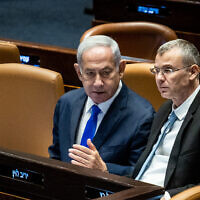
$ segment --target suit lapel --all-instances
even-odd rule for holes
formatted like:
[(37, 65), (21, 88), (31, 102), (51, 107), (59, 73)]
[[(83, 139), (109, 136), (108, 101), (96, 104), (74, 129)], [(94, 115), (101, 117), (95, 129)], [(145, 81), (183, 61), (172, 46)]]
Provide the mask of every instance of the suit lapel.
[(149, 147), (150, 145), (150, 148), (151, 146), (150, 151), (152, 147), (157, 141), (158, 137), (160, 134), (161, 129), (166, 121), (167, 121), (168, 116), (171, 110), (169, 108), (166, 112), (162, 112), (164, 113), (160, 115), (158, 117), (157, 115), (157, 120), (155, 121), (158, 121), (154, 123), (158, 125), (157, 126), (153, 126), (155, 127), (151, 130), (152, 133), (150, 143)]
[(167, 101), (159, 110), (159, 111), (155, 116), (152, 126), (151, 131), (151, 133), (148, 140), (147, 145), (144, 151), (137, 162), (133, 175), (133, 178), (135, 178), (138, 174), (141, 168), (151, 151), (153, 146), (157, 141), (159, 134), (160, 136), (160, 131), (163, 125), (166, 121), (169, 114), (171, 110), (172, 103), (171, 101)]
[(75, 142), (76, 133), (79, 125), (79, 124), (83, 110), (85, 102), (87, 98), (86, 93), (85, 95), (84, 89), (81, 89), (80, 91), (80, 95), (78, 99), (73, 104), (71, 112), (72, 112), (71, 115), (71, 130), (70, 128), (71, 132), (71, 147)]
[(94, 138), (93, 137), (93, 142), (97, 149), (99, 150), (102, 145), (106, 139), (107, 139), (114, 129), (118, 124), (123, 116), (123, 112), (119, 112), (123, 109), (127, 107), (128, 89), (123, 83), (123, 86), (119, 94), (115, 99), (108, 110), (101, 123)]
[(169, 182), (170, 179), (176, 167), (177, 163), (177, 158), (180, 156), (178, 156), (180, 152), (181, 144), (181, 139), (182, 141), (184, 131), (190, 121), (191, 119), (192, 121), (192, 117), (191, 113), (188, 113), (187, 116), (184, 121), (179, 131), (174, 143), (171, 154), (169, 160), (167, 168), (165, 180), (164, 184), (165, 188)]
[(195, 98), (194, 101), (190, 107), (187, 114), (186, 115), (185, 119), (179, 131), (174, 143), (170, 157), (167, 168), (165, 180), (164, 186), (167, 187), (168, 184), (176, 167), (177, 163), (177, 159), (179, 156), (180, 151), (183, 147), (181, 143), (182, 139), (184, 136), (186, 128), (189, 124), (189, 123), (193, 118), (193, 116), (200, 104), (200, 91)]
[(149, 154), (153, 146), (157, 141), (158, 137), (160, 134), (161, 129), (166, 121), (167, 121), (168, 116), (171, 111), (171, 101), (168, 101), (167, 104), (162, 110), (154, 119), (154, 120), (151, 131), (151, 136), (149, 138), (148, 145), (147, 143), (147, 148), (148, 150), (147, 155)]

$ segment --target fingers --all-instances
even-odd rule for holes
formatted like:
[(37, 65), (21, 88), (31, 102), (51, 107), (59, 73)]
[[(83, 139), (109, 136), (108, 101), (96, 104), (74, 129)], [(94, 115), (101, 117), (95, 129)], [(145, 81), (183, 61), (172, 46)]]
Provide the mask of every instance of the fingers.
[(79, 157), (80, 158), (77, 158), (73, 157), (73, 154), (69, 156), (72, 158), (71, 163), (71, 164), (78, 165), (84, 167), (91, 168), (87, 163), (87, 161)]
[(95, 146), (92, 142), (91, 139), (88, 139), (87, 142), (88, 147), (92, 150), (95, 151), (97, 151)]
[(72, 160), (71, 162), (72, 164), (84, 167), (88, 167), (82, 163), (75, 161), (77, 160)]
[(89, 155), (90, 154), (93, 152), (88, 148), (84, 146), (78, 144), (74, 144), (71, 149), (74, 149), (78, 151), (76, 152), (81, 152)]
[(83, 146), (81, 145), (75, 144), (72, 146), (74, 147), (69, 149), (69, 157), (73, 159), (72, 160), (71, 163), (77, 165), (86, 167), (95, 169), (99, 169), (103, 171), (107, 171), (107, 169), (106, 165), (100, 156), (97, 150), (96, 149), (95, 145), (92, 143), (90, 139), (87, 142), (89, 148)]
[(84, 148), (82, 149), (77, 146), (73, 146), (73, 148), (70, 148), (69, 151), (69, 156), (73, 159), (77, 160), (77, 161), (81, 162), (81, 160), (87, 160), (88, 158), (88, 152), (84, 150)]
[(92, 150), (89, 149), (89, 148), (79, 145), (75, 144), (74, 146), (73, 144), (73, 148), (70, 148), (69, 151), (69, 157), (73, 159), (72, 160), (71, 163), (74, 164), (81, 166), (92, 168), (93, 168), (93, 161), (92, 161), (94, 156), (91, 154), (93, 154)]

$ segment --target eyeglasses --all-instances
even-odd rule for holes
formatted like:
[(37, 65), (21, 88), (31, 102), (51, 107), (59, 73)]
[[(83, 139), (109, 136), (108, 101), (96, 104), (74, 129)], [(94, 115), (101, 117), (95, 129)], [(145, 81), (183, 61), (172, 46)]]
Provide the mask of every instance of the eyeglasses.
[(150, 68), (151, 73), (156, 74), (156, 75), (160, 73), (161, 72), (163, 74), (170, 74), (177, 71), (190, 67), (192, 65), (188, 65), (190, 66), (186, 66), (181, 68), (173, 68), (170, 66), (166, 66), (163, 68), (159, 68), (154, 66), (153, 68)]

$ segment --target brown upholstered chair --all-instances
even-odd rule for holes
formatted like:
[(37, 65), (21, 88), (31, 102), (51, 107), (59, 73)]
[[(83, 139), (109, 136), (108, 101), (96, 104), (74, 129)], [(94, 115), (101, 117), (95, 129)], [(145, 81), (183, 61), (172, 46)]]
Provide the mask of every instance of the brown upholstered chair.
[(48, 147), (52, 142), (52, 130), (53, 122), (52, 124), (54, 110), (57, 100), (64, 92), (64, 87), (61, 74), (50, 70), (17, 63), (9, 63), (7, 64), (0, 64), (0, 136), (0, 146), (5, 148), (38, 155), (48, 157)]
[(186, 191), (181, 192), (178, 194), (172, 197), (171, 200), (200, 200), (200, 186), (194, 186), (194, 187), (184, 190)]
[(126, 67), (124, 75), (123, 80), (130, 89), (131, 89), (140, 95), (145, 98), (152, 104), (156, 111), (160, 106), (165, 100), (166, 99), (162, 98), (158, 90), (156, 85), (154, 76), (150, 71), (149, 69), (154, 65), (150, 63), (136, 63), (134, 64), (127, 64)]
[(154, 60), (158, 47), (164, 43), (170, 40), (177, 39), (176, 33), (170, 28), (164, 25), (148, 22), (123, 22), (119, 23), (111, 23), (98, 25), (93, 27), (85, 32), (82, 36), (80, 40), (81, 41), (89, 36), (94, 35), (99, 35), (101, 34), (109, 36), (116, 40), (118, 42), (122, 55), (125, 56)]
[(20, 54), (17, 46), (14, 44), (10, 42), (2, 41), (0, 41), (0, 63), (20, 63)]

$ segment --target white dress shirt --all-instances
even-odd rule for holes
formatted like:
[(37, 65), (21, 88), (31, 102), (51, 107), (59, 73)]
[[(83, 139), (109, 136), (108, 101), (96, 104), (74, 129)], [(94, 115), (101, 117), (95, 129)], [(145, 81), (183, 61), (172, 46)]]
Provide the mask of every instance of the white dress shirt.
[[(174, 111), (178, 119), (175, 122), (170, 132), (165, 136), (164, 140), (160, 144), (157, 150), (156, 151), (151, 163), (148, 169), (145, 171), (140, 180), (146, 182), (164, 187), (164, 180), (169, 158), (177, 135), (184, 120), (189, 108), (200, 89), (200, 86), (196, 88), (196, 90), (177, 108), (175, 109), (174, 110), (172, 106), (172, 111)], [(162, 133), (164, 130), (164, 124), (161, 130)]]
[[(177, 108), (175, 110), (172, 105), (172, 111), (174, 111), (178, 119), (175, 122), (171, 130), (165, 137), (161, 143), (156, 151), (154, 156), (149, 167), (144, 173), (141, 178), (140, 181), (147, 182), (153, 184), (158, 185), (163, 187), (164, 185), (165, 176), (169, 159), (175, 140), (183, 122), (188, 111), (192, 103), (200, 89), (199, 85), (194, 92)], [(164, 194), (169, 197), (165, 198), (167, 199), (171, 199), (168, 193)], [(164, 130), (164, 124), (161, 130), (162, 133)]]
[[(84, 107), (83, 112), (79, 126), (79, 127), (76, 139), (76, 143), (79, 144), (80, 144), (83, 133), (88, 120), (90, 118), (91, 114), (91, 107), (95, 104), (90, 97), (88, 97)], [(102, 103), (98, 104), (98, 106), (101, 110), (102, 111), (98, 114), (97, 125), (95, 133), (95, 135), (97, 131), (99, 126), (110, 106), (119, 93), (122, 87), (122, 83), (120, 80), (118, 88), (115, 93), (111, 98), (106, 101)]]

